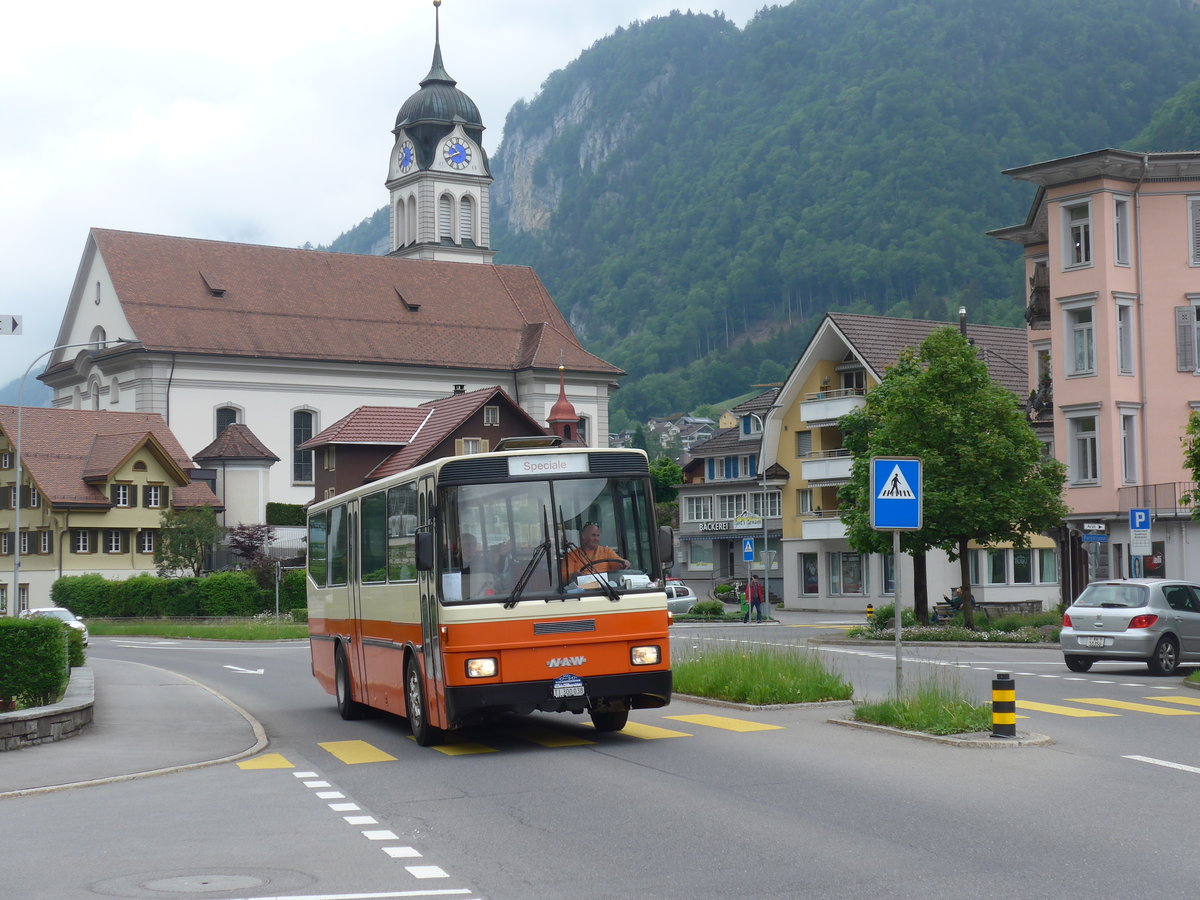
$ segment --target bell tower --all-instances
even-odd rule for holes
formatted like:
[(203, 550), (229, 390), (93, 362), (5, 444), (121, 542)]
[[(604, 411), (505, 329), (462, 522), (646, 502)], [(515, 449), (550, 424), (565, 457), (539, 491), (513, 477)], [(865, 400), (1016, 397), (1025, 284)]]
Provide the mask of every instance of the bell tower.
[(435, 0), (435, 43), (431, 68), (416, 92), (404, 102), (396, 118), (386, 186), (389, 192), (390, 226), (390, 256), (490, 264), (495, 254), (490, 248), (490, 168), (482, 144), (483, 123), (476, 104), (460, 89), (444, 68), (440, 44), (440, 0)]

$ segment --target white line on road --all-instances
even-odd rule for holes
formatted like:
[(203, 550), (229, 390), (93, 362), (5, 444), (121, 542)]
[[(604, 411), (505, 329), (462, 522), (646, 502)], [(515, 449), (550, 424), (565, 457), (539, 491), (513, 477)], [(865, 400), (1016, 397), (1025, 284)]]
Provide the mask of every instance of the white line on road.
[(1160, 766), (1184, 771), (1195, 774), (1200, 774), (1200, 767), (1196, 767), (1168, 761), (1137, 755), (1125, 755), (1123, 758), (1147, 763)]

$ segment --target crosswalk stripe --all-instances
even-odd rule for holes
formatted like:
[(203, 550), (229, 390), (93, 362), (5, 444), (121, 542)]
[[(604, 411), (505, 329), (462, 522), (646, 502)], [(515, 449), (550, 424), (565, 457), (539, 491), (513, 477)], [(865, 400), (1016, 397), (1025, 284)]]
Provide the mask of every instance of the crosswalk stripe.
[(1194, 711), (1152, 706), (1145, 704), (1129, 702), (1104, 698), (1064, 698), (1069, 702), (1075, 702), (1158, 715), (1172, 716), (1189, 715), (1200, 715), (1200, 712)]
[(749, 732), (771, 730), (782, 730), (782, 726), (758, 723), (732, 718), (706, 714), (668, 716), (664, 718), (736, 732)]
[(1143, 699), (1176, 704), (1200, 707), (1200, 698), (1177, 696), (1157, 696), (1155, 697), (1148, 697)]
[(595, 741), (563, 732), (559, 732), (548, 729), (532, 728), (523, 728), (518, 735), (524, 740), (549, 748), (556, 748), (574, 746), (583, 746), (594, 745)]
[(293, 764), (282, 755), (278, 753), (269, 753), (237, 763), (237, 767), (244, 770), (276, 769), (285, 768), (294, 768)]
[(1115, 717), (1119, 714), (1089, 710), (1031, 701), (1017, 700), (1016, 704), (1017, 708), (1040, 712), (1044, 712), (1073, 717)]
[(496, 748), (470, 741), (464, 741), (460, 743), (445, 743), (434, 745), (430, 748), (444, 755), (451, 756), (461, 756), (488, 753), (498, 752)]
[(349, 740), (351, 741), (317, 742), (319, 746), (344, 763), (351, 765), (395, 760), (396, 758), (362, 740)]
[(626, 735), (646, 740), (651, 740), (693, 736), (688, 733), (636, 722), (629, 722), (620, 733)]

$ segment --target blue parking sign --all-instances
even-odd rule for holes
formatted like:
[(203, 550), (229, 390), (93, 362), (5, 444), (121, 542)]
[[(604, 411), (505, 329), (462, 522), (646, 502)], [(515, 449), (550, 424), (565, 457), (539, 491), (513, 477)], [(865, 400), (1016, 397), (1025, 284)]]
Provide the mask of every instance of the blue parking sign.
[(1151, 526), (1149, 508), (1133, 508), (1129, 510), (1129, 527), (1131, 531), (1149, 529)]
[(919, 530), (922, 526), (922, 472), (920, 459), (911, 457), (873, 457), (870, 462), (871, 528), (878, 530)]

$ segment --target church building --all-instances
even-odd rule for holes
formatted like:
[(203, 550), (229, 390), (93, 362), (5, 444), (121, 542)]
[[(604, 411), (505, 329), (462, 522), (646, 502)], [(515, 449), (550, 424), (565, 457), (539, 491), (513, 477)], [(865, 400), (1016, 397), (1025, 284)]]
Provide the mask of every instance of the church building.
[[(41, 378), (54, 390), (54, 407), (159, 413), (190, 455), (202, 454), (230, 424), (243, 426), (239, 439), (258, 448), (253, 475), (264, 502), (306, 503), (314, 497), (314, 453), (301, 445), (361, 406), (415, 406), (466, 391), (498, 386), (536, 422), (546, 423), (564, 391), (578, 416), (571, 433), (586, 446), (607, 443), (609, 397), (623, 371), (585, 350), (532, 268), (494, 264), (490, 239), (489, 190), (492, 178), (482, 141), (484, 127), (477, 107), (446, 71), (436, 30), (431, 69), (396, 115), (386, 181), (391, 222), (389, 255), (367, 256), (243, 244), (94, 228), (90, 231), (56, 343), (88, 346), (56, 352)], [(218, 495), (230, 495), (229, 486), (218, 484)]]

